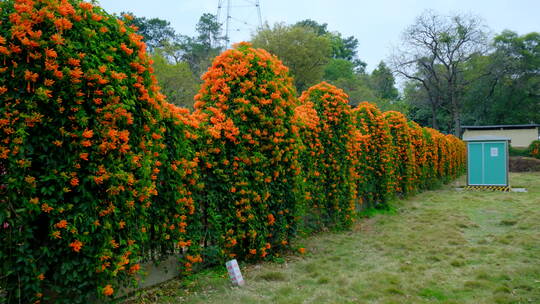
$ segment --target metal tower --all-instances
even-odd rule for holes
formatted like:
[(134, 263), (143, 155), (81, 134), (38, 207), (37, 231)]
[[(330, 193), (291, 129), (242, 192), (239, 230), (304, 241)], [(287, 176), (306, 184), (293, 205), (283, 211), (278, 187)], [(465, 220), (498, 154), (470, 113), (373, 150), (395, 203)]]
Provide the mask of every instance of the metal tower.
[(218, 0), (218, 8), (217, 19), (224, 27), (225, 35), (225, 48), (228, 48), (232, 42), (236, 42), (239, 40), (245, 40), (252, 31), (262, 28), (262, 18), (260, 2), (259, 0)]

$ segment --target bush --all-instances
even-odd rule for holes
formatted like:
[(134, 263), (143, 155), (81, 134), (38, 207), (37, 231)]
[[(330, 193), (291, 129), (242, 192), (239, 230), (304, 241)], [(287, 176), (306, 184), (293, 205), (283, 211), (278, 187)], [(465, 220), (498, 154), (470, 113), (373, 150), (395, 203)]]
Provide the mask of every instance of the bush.
[(529, 149), (527, 148), (516, 148), (511, 145), (509, 145), (509, 156), (529, 156)]
[(528, 151), (529, 156), (540, 159), (540, 140), (535, 140), (537, 141), (533, 141), (529, 146), (527, 151)]
[(359, 177), (358, 184), (358, 192), (369, 205), (376, 206), (385, 202), (394, 194), (393, 183), (395, 172), (395, 164), (393, 161), (395, 151), (393, 147), (392, 138), (388, 124), (380, 110), (373, 104), (366, 102), (362, 102), (355, 108), (353, 112), (355, 116), (356, 126), (360, 133), (367, 137), (367, 143), (363, 148), (360, 156), (358, 173)]
[(324, 186), (324, 176), (321, 176), (321, 168), (323, 168), (323, 156), (325, 151), (319, 136), (322, 131), (320, 119), (314, 105), (311, 101), (300, 105), (295, 108), (294, 122), (299, 134), (301, 142), (301, 148), (299, 160), (302, 170), (301, 176), (302, 180), (302, 186), (301, 191), (304, 195), (304, 200), (306, 204), (300, 214), (304, 216), (301, 229), (306, 232), (310, 232), (318, 230), (324, 227), (318, 212), (308, 212), (308, 208), (314, 208), (316, 211), (322, 203), (326, 200), (326, 192)]
[(255, 49), (245, 43), (226, 51), (216, 58), (212, 66), (203, 77), (204, 82), (195, 102), (196, 113), (207, 133), (201, 142), (200, 156), (205, 195), (203, 211), (207, 231), (205, 243), (209, 252), (215, 251), (218, 258), (235, 257), (250, 259), (263, 258), (280, 248), (288, 247), (290, 237), (295, 233), (299, 218), (298, 211), (301, 206), (299, 152), (299, 140), (293, 124), (294, 110), (297, 104), (291, 78), (286, 67), (274, 56), (261, 49)]
[[(42, 300), (58, 303), (77, 303), (86, 301), (89, 293), (103, 297), (112, 296), (120, 283), (127, 283), (138, 271), (141, 263), (149, 254), (170, 253), (186, 233), (181, 229), (194, 208), (188, 190), (184, 188), (186, 178), (198, 178), (187, 170), (194, 168), (187, 146), (164, 140), (167, 128), (176, 123), (158, 90), (142, 38), (120, 21), (89, 3), (72, 0), (40, 0), (36, 1), (8, 0), (1, 2), (0, 51), (4, 57), (0, 80), (0, 128), (2, 136), (0, 146), (0, 243), (1, 286), (8, 291), (7, 301), (28, 303)], [(171, 173), (168, 168), (174, 164), (185, 172)], [(168, 154), (163, 152), (166, 147), (174, 150)], [(158, 198), (158, 190), (164, 192)]]
[(318, 178), (315, 182), (319, 183), (325, 191), (324, 196), (320, 195), (312, 199), (309, 206), (311, 211), (318, 219), (322, 226), (334, 226), (338, 228), (347, 227), (352, 223), (356, 205), (356, 189), (355, 170), (356, 160), (355, 139), (356, 135), (352, 111), (348, 103), (348, 97), (341, 89), (324, 82), (310, 88), (301, 95), (300, 100), (302, 104), (312, 103), (320, 120), (320, 132), (318, 136), (322, 150), (317, 160), (318, 167), (315, 174)]
[(425, 189), (429, 187), (429, 172), (431, 164), (427, 162), (428, 154), (428, 141), (424, 129), (415, 122), (409, 120), (408, 124), (413, 152), (414, 166), (412, 181), (415, 190), (420, 190)]
[(402, 113), (394, 111), (388, 111), (383, 114), (388, 124), (393, 141), (394, 161), (396, 167), (395, 176), (393, 180), (396, 193), (406, 194), (412, 192), (415, 185), (415, 161), (410, 129), (406, 118)]
[(447, 157), (445, 161), (446, 170), (445, 175), (448, 180), (454, 179), (465, 171), (466, 157), (466, 146), (464, 142), (452, 135), (449, 134), (445, 136), (445, 141), (447, 148), (448, 153), (446, 153)]
[(158, 173), (157, 186), (158, 195), (153, 199), (153, 203), (145, 219), (149, 224), (149, 240), (141, 249), (145, 255), (154, 259), (164, 258), (174, 254), (178, 255), (180, 271), (188, 272), (192, 271), (194, 264), (202, 262), (200, 243), (204, 231), (200, 203), (203, 199), (197, 195), (203, 187), (200, 176), (199, 160), (194, 147), (201, 134), (198, 122), (191, 117), (187, 109), (167, 104), (167, 114), (161, 120), (165, 130), (161, 165)]

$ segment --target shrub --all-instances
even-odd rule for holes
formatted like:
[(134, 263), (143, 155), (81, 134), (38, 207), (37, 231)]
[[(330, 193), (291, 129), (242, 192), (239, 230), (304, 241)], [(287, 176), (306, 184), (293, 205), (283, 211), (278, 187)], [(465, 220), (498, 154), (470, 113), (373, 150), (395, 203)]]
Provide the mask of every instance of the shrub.
[(356, 126), (360, 133), (367, 136), (367, 144), (364, 148), (359, 161), (360, 167), (358, 171), (359, 178), (358, 187), (358, 191), (368, 204), (375, 206), (384, 202), (393, 195), (394, 191), (392, 183), (395, 173), (395, 163), (392, 162), (394, 151), (392, 143), (392, 136), (387, 122), (384, 118), (382, 113), (374, 104), (366, 102), (362, 102), (355, 108), (353, 112), (355, 116)]
[(394, 161), (396, 168), (394, 182), (395, 192), (405, 194), (412, 192), (415, 180), (415, 161), (410, 129), (406, 118), (402, 113), (394, 111), (389, 111), (384, 113), (384, 117), (388, 124), (393, 141)]
[(203, 77), (204, 82), (195, 102), (196, 113), (206, 133), (199, 152), (205, 196), (203, 214), (207, 231), (205, 240), (207, 252), (214, 251), (217, 258), (236, 257), (248, 259), (261, 259), (280, 248), (287, 247), (290, 238), (295, 232), (299, 218), (297, 213), (301, 200), (300, 186), (299, 141), (293, 123), (294, 110), (297, 104), (291, 78), (286, 67), (274, 56), (261, 49), (254, 49), (246, 42), (222, 53), (215, 59), (211, 67)]
[[(83, 303), (90, 292), (103, 297), (112, 296), (120, 283), (126, 282), (139, 271), (141, 262), (151, 253), (172, 251), (185, 234), (181, 229), (184, 216), (191, 215), (189, 192), (183, 186), (188, 175), (194, 178), (198, 177), (185, 171), (193, 167), (187, 148), (176, 141), (165, 142), (166, 125), (162, 118), (173, 120), (156, 84), (142, 38), (118, 20), (89, 3), (72, 0), (9, 0), (0, 2), (0, 52), (3, 58), (0, 70), (0, 131), (2, 135), (0, 145), (0, 243), (1, 287), (7, 290), (7, 301), (28, 303), (42, 300), (59, 303)], [(169, 172), (168, 167), (175, 164), (185, 172), (180, 173)], [(171, 199), (180, 204), (168, 203), (165, 210), (161, 205)], [(166, 147), (175, 150), (168, 154), (163, 152)], [(165, 192), (157, 198), (158, 190)]]
[(445, 161), (446, 170), (445, 175), (448, 180), (454, 179), (464, 172), (465, 168), (466, 158), (466, 146), (464, 142), (452, 135), (448, 134), (445, 137), (447, 148), (447, 157)]
[(444, 165), (443, 161), (444, 155), (442, 155), (445, 151), (441, 146), (444, 140), (444, 135), (432, 128), (424, 127), (425, 134), (428, 148), (427, 159), (427, 163), (431, 165), (428, 176), (431, 177), (430, 181), (435, 182), (443, 177), (444, 177)]
[(203, 261), (200, 255), (200, 242), (204, 233), (201, 210), (199, 204), (202, 198), (197, 195), (203, 187), (200, 176), (199, 161), (194, 146), (200, 135), (200, 128), (198, 122), (191, 117), (188, 110), (171, 104), (167, 104), (167, 115), (163, 116), (162, 123), (165, 128), (162, 158), (157, 181), (158, 195), (153, 199), (153, 203), (145, 220), (151, 224), (148, 230), (149, 240), (142, 249), (146, 256), (158, 259), (174, 254), (178, 255), (180, 271), (190, 272), (195, 264)]
[(326, 190), (324, 187), (323, 178), (320, 171), (323, 165), (321, 161), (323, 159), (324, 149), (319, 136), (322, 131), (320, 120), (314, 105), (311, 101), (300, 105), (295, 108), (294, 122), (299, 134), (302, 145), (299, 159), (302, 170), (301, 179), (302, 177), (302, 191), (306, 205), (301, 212), (304, 218), (301, 229), (307, 232), (318, 230), (323, 226), (320, 217), (313, 212), (308, 212), (307, 208), (318, 208), (320, 204), (326, 200)]
[(317, 180), (325, 191), (324, 196), (319, 196), (311, 200), (310, 209), (313, 214), (319, 218), (319, 222), (324, 226), (333, 226), (340, 228), (349, 226), (353, 220), (353, 215), (356, 208), (356, 175), (355, 170), (356, 160), (355, 139), (356, 135), (352, 111), (348, 103), (348, 97), (341, 89), (324, 82), (310, 88), (301, 95), (300, 100), (302, 104), (312, 103), (320, 120), (320, 129), (319, 138), (323, 153), (319, 155), (317, 171), (320, 179)]
[(532, 157), (540, 159), (540, 140), (536, 140), (531, 143), (528, 148), (528, 154)]
[(509, 145), (509, 156), (529, 156), (529, 149), (527, 148), (519, 148), (513, 147), (510, 143)]
[(431, 166), (431, 164), (427, 162), (428, 154), (428, 143), (426, 135), (423, 128), (413, 121), (409, 121), (408, 123), (410, 134), (411, 142), (413, 150), (414, 168), (414, 173), (412, 182), (416, 190), (419, 190), (427, 188), (429, 183), (429, 169)]

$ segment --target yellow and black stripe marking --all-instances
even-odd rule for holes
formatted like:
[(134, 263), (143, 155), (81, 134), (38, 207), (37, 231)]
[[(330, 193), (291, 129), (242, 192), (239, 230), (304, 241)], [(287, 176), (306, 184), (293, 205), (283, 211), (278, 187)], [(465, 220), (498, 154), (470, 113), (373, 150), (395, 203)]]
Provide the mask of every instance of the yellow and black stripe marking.
[(492, 191), (509, 192), (511, 191), (511, 187), (509, 186), (467, 186), (463, 189), (470, 191)]

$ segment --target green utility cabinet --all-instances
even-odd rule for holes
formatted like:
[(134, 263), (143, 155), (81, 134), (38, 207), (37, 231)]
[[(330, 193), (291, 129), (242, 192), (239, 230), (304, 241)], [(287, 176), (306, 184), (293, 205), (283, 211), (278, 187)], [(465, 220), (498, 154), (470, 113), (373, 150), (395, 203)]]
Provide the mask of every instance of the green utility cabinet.
[(467, 143), (467, 182), (468, 186), (509, 186), (508, 173), (509, 160), (508, 155), (509, 138), (490, 136), (477, 137), (464, 139)]

